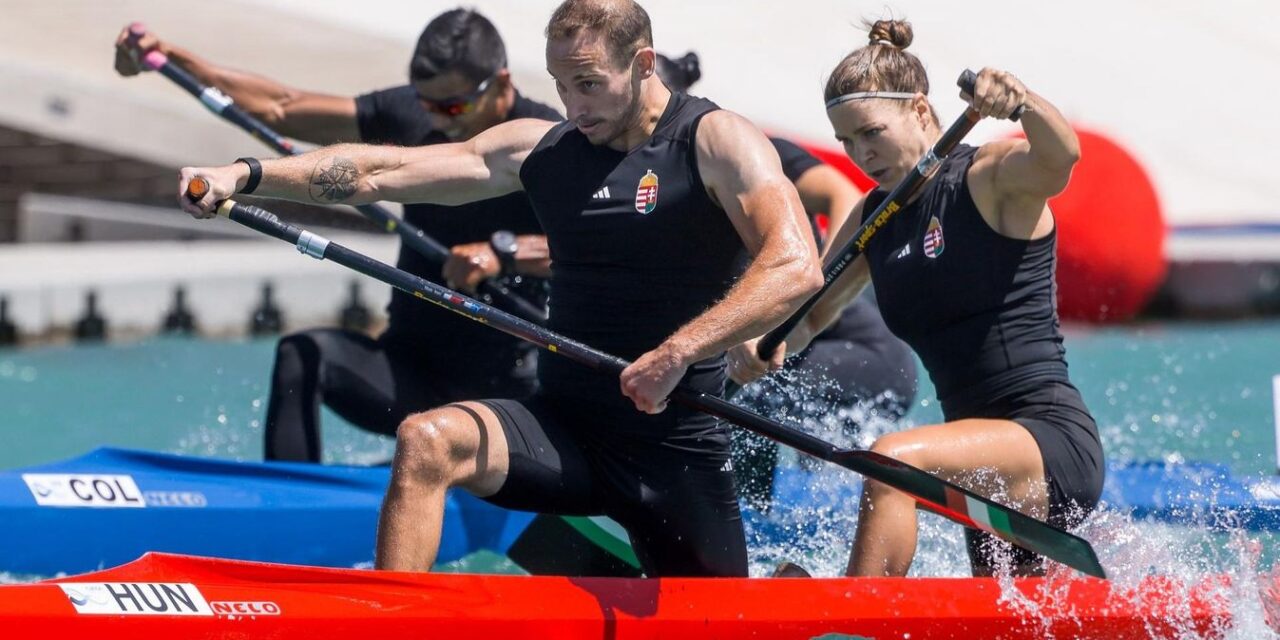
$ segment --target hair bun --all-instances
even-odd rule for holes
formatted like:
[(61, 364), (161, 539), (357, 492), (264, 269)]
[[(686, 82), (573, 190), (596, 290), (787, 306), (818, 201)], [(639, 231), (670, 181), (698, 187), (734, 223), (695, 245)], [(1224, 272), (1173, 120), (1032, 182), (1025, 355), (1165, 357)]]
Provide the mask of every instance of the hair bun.
[(886, 44), (901, 50), (906, 48), (913, 42), (913, 31), (910, 23), (902, 20), (879, 20), (869, 25), (869, 45)]
[(687, 85), (691, 85), (698, 81), (701, 77), (700, 63), (699, 56), (691, 50), (675, 62), (683, 73), (687, 81)]
[(699, 55), (691, 51), (676, 60), (659, 53), (656, 55), (657, 61), (657, 74), (664, 84), (673, 91), (680, 92), (685, 92), (700, 79), (701, 75)]

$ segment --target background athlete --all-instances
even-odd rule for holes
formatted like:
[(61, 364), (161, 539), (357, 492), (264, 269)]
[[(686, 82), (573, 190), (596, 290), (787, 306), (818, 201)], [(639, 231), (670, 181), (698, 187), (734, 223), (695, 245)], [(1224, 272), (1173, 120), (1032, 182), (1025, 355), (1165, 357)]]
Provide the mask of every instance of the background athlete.
[[(277, 349), (266, 416), (265, 458), (279, 460), (320, 461), (323, 453), (319, 410), (323, 403), (360, 428), (392, 436), (405, 416), (454, 400), (473, 397), (521, 397), (536, 390), (536, 349), (394, 289), (388, 311), (388, 327), (376, 340), (357, 332), (332, 329), (307, 330), (281, 338)], [(504, 42), (491, 22), (475, 11), (457, 8), (437, 16), (424, 28), (410, 62), (408, 84), (351, 98), (303, 91), (257, 75), (224, 68), (148, 33), (136, 39), (126, 27), (117, 39), (116, 69), (124, 76), (138, 74), (140, 54), (154, 47), (209, 86), (225, 92), (241, 107), (284, 135), (319, 144), (354, 142), (416, 146), (467, 140), (498, 123), (525, 118), (561, 120), (555, 109), (523, 97), (511, 82)], [(545, 296), (542, 277), (548, 275), (545, 241), (527, 199), (515, 195), (453, 207), (419, 203), (405, 206), (405, 219), (453, 251), (443, 268), (402, 244), (397, 267), (439, 283), (469, 291), (489, 277), (507, 276), (519, 294), (539, 301)], [(510, 252), (513, 235), (519, 247)]]

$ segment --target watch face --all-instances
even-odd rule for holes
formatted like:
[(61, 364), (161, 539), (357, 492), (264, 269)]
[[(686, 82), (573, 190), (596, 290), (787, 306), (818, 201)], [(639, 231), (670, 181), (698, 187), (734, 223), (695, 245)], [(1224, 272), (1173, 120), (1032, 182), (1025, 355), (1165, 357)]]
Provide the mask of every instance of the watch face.
[(517, 251), (518, 245), (515, 234), (509, 231), (501, 230), (492, 234), (490, 243), (494, 249), (513, 254)]

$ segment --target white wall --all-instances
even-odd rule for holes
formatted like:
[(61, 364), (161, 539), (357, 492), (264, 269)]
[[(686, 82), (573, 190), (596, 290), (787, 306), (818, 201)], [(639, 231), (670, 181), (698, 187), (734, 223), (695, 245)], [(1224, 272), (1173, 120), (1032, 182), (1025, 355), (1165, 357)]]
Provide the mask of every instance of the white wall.
[[(642, 3), (653, 18), (658, 51), (678, 53), (694, 48), (703, 60), (704, 78), (697, 90), (771, 128), (818, 141), (831, 140), (820, 98), (825, 76), (846, 51), (866, 43), (859, 19), (895, 14), (913, 21), (918, 41), (911, 48), (930, 68), (934, 99), (944, 118), (957, 117), (961, 108), (953, 83), (964, 67), (994, 66), (1009, 69), (1060, 107), (1075, 122), (1105, 132), (1133, 151), (1152, 174), (1170, 223), (1280, 220), (1280, 210), (1273, 198), (1274, 153), (1280, 146), (1280, 125), (1276, 118), (1276, 63), (1280, 62), (1280, 2), (1269, 0), (1073, 0), (1069, 2), (916, 0), (859, 3), (840, 0), (647, 0)], [(362, 0), (356, 12), (347, 0), (248, 0), (402, 41), (409, 47), (430, 17), (454, 4), (416, 0)], [(473, 0), (464, 4), (477, 7), (496, 23), (508, 43), (510, 56), (529, 93), (556, 100), (544, 69), (542, 30), (557, 0)], [(1010, 130), (993, 122), (977, 129), (972, 138), (979, 141)]]
[[(819, 96), (824, 77), (845, 52), (866, 42), (858, 21), (892, 11), (913, 21), (918, 39), (912, 49), (925, 60), (933, 77), (935, 101), (945, 119), (957, 116), (961, 107), (952, 84), (963, 67), (1007, 67), (1056, 104), (1075, 122), (1105, 132), (1132, 150), (1152, 173), (1170, 223), (1280, 221), (1272, 196), (1273, 152), (1280, 147), (1280, 127), (1276, 120), (1275, 62), (1280, 61), (1280, 3), (1273, 0), (1148, 0), (1044, 2), (1021, 0), (904, 0), (862, 3), (831, 0), (646, 0), (659, 50), (676, 54), (692, 48), (702, 56), (705, 77), (697, 90), (771, 129), (818, 142), (831, 139)], [(170, 38), (229, 65), (257, 70), (306, 88), (349, 94), (388, 85), (403, 78), (413, 42), (428, 19), (456, 4), (416, 0), (72, 0), (3, 0), (0, 21), (0, 121), (171, 163), (210, 161), (263, 150), (259, 144), (215, 119), (161, 77), (126, 81), (111, 73), (111, 43), (118, 29), (131, 20), (144, 20)], [(509, 45), (513, 68), (524, 91), (553, 103), (557, 101), (544, 68), (542, 30), (557, 0), (470, 0), (497, 24)], [(972, 136), (978, 141), (1010, 131), (1007, 125), (986, 122)], [(71, 111), (57, 114), (45, 108), (54, 99), (65, 99)]]

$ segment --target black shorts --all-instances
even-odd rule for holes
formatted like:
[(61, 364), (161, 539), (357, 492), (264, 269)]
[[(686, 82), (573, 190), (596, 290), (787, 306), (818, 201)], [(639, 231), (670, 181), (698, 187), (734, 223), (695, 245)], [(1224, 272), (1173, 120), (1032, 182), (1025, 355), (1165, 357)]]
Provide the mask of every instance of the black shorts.
[[(1103, 454), (1097, 427), (1077, 389), (1069, 383), (1047, 381), (1032, 390), (992, 401), (977, 417), (1009, 419), (1021, 425), (1031, 433), (1040, 450), (1045, 470), (1049, 501), (1049, 524), (1064, 529), (1078, 525), (1097, 505), (1102, 491), (1105, 471)], [(966, 530), (966, 542), (975, 573), (987, 573), (996, 566), (998, 556), (1012, 553), (1012, 566), (1033, 566), (1040, 561), (1037, 555), (1004, 542), (984, 532)]]
[(650, 577), (692, 576), (745, 577), (747, 573), (746, 543), (730, 461), (727, 429), (719, 420), (673, 405), (660, 415), (650, 416), (637, 411), (538, 394), (526, 400), (481, 400), (498, 416), (507, 439), (510, 459), (509, 473), (501, 489), (487, 501), (507, 508), (563, 515), (608, 515), (628, 531), (644, 573)]

